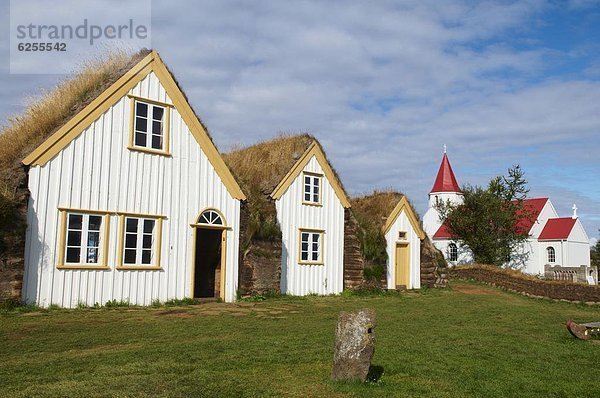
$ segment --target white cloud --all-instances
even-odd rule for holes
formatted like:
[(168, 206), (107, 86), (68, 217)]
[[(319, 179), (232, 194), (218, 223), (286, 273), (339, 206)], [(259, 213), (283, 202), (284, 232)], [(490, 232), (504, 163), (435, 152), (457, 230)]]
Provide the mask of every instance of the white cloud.
[[(319, 137), (350, 192), (364, 192), (377, 187), (394, 187), (407, 193), (422, 212), (441, 157), (442, 144), (446, 143), (460, 182), (482, 183), (516, 163), (523, 163), (535, 193), (549, 195), (568, 214), (567, 202), (577, 201), (589, 235), (593, 236), (600, 225), (600, 194), (588, 187), (597, 183), (599, 163), (588, 147), (598, 146), (600, 129), (600, 83), (595, 79), (598, 61), (587, 68), (587, 73), (550, 76), (546, 72), (557, 64), (593, 54), (593, 43), (574, 43), (571, 51), (561, 52), (527, 35), (546, 23), (543, 13), (556, 6), (543, 1), (493, 2), (450, 1), (375, 2), (319, 1), (285, 2), (176, 1), (153, 1), (153, 43), (181, 82), (197, 112), (203, 118), (222, 150), (239, 143), (248, 144), (281, 132), (311, 131)], [(0, 81), (8, 84), (12, 93), (23, 92), (19, 79), (2, 75)], [(549, 184), (547, 180), (571, 181), (575, 184)], [(4, 112), (8, 100), (2, 95), (0, 103)]]

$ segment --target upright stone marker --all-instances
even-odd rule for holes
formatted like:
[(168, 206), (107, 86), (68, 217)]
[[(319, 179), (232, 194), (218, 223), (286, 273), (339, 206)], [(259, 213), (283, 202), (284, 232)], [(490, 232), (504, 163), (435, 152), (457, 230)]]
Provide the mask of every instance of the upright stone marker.
[(375, 320), (375, 312), (370, 309), (363, 309), (352, 312), (341, 312), (339, 316), (336, 331), (334, 362), (332, 377), (335, 380), (355, 380), (366, 381), (374, 351), (374, 329), (376, 325)]

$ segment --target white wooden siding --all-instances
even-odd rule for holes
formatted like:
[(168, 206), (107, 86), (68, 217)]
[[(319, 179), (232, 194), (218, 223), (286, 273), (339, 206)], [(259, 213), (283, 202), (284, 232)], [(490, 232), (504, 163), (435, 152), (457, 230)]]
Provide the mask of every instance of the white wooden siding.
[[(420, 288), (420, 240), (409, 219), (403, 209), (394, 223), (386, 234), (387, 250), (387, 285), (388, 289), (395, 289), (396, 253), (396, 244), (400, 242), (409, 243), (410, 269), (410, 276), (408, 289), (416, 289)], [(406, 239), (402, 240), (398, 239), (400, 230), (407, 232)]]
[[(238, 278), (238, 252), (239, 200), (233, 199), (175, 108), (171, 110), (170, 137), (172, 158), (128, 150), (130, 121), (130, 99), (125, 97), (107, 111), (62, 151), (45, 165), (32, 167), (29, 173), (29, 186), (31, 197), (29, 202), (26, 258), (23, 297), (27, 302), (45, 306), (52, 304), (69, 307), (82, 303), (89, 305), (105, 303), (110, 300), (126, 300), (133, 304), (148, 305), (155, 299), (163, 301), (191, 296), (193, 233), (190, 223), (195, 223), (200, 212), (207, 207), (219, 209), (232, 229), (227, 232), (227, 265), (225, 297), (227, 302), (235, 300)], [(59, 242), (59, 216), (58, 207), (143, 213), (166, 216), (163, 227), (161, 262), (162, 270), (147, 271), (127, 270), (116, 270), (118, 235), (118, 216), (112, 215), (110, 221), (110, 233), (108, 254), (110, 270), (64, 270), (56, 268)], [(130, 94), (167, 103), (172, 103), (155, 75), (152, 73), (131, 90)]]
[[(343, 289), (343, 258), (344, 236), (344, 209), (332, 186), (324, 175), (322, 181), (321, 193), (322, 197), (322, 206), (302, 205), (303, 183), (303, 173), (300, 174), (276, 203), (278, 221), (282, 230), (282, 266), (281, 289), (283, 293), (294, 295), (304, 295), (314, 293), (323, 295), (340, 293)], [(324, 230), (323, 241), (323, 265), (311, 265), (299, 264), (299, 231), (303, 228)], [(303, 171), (324, 174), (317, 160), (314, 156), (307, 164)]]

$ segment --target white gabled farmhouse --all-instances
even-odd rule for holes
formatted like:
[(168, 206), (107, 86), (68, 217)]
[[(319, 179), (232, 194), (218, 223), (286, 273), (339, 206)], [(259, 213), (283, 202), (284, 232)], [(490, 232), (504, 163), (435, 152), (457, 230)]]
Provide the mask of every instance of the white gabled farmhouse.
[(100, 304), (113, 300), (148, 306), (153, 300), (163, 301), (188, 297), (219, 297), (226, 301), (234, 301), (238, 280), (238, 260), (240, 201), (246, 198), (174, 78), (155, 51), (136, 55), (139, 61), (112, 81), (106, 82), (106, 89), (85, 104), (22, 162), (29, 167), (29, 199), (23, 294), (24, 301), (44, 306), (55, 304), (66, 307)]
[(283, 251), (282, 255), (281, 292), (294, 295), (341, 293), (344, 288), (344, 243), (345, 209), (350, 207), (349, 199), (316, 139), (293, 166), (270, 195), (276, 203), (277, 218), (281, 227)]

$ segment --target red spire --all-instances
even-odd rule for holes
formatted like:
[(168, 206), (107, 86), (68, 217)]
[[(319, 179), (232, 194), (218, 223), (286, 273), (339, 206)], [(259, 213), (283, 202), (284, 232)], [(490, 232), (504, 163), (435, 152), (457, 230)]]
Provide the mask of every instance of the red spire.
[(437, 192), (455, 192), (459, 193), (461, 192), (446, 153), (444, 151), (444, 154), (437, 176), (433, 187), (430, 193)]

